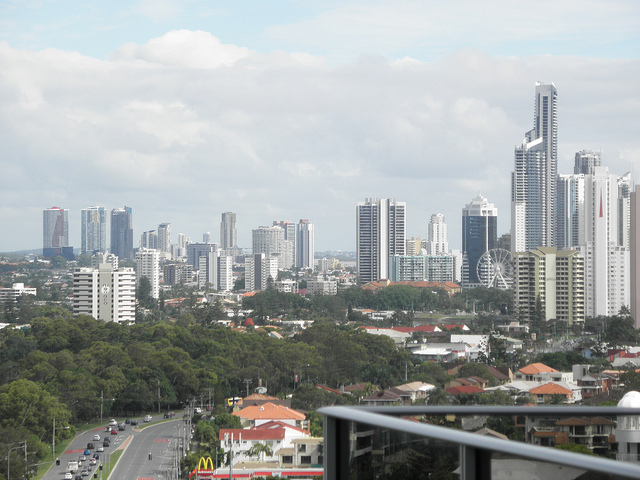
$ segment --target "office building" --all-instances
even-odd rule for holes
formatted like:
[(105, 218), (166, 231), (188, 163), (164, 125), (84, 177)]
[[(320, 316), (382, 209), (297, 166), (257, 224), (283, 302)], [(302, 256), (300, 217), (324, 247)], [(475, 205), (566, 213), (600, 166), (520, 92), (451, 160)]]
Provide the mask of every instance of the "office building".
[(446, 255), (428, 255), (424, 257), (425, 267), (425, 281), (438, 282), (457, 282), (456, 270), (458, 266), (458, 260), (456, 256), (452, 254), (448, 254)]
[(421, 255), (412, 256), (402, 255), (393, 255), (389, 257), (389, 269), (388, 280), (393, 281), (425, 281), (425, 256)]
[(98, 252), (91, 257), (91, 268), (98, 269), (100, 264), (110, 264), (113, 270), (117, 270), (119, 267), (119, 263), (118, 258), (116, 255), (106, 252)]
[(473, 288), (481, 285), (477, 272), (477, 265), (483, 254), (497, 247), (497, 208), (479, 193), (462, 211), (462, 280), (463, 288)]
[(275, 285), (278, 273), (278, 260), (274, 257), (270, 257), (263, 253), (252, 254), (245, 259), (245, 291), (266, 290), (270, 282)]
[(542, 246), (555, 246), (556, 226), (557, 149), (557, 90), (553, 84), (536, 83), (535, 99), (534, 128), (526, 133), (521, 146), (516, 147), (514, 155), (514, 170), (512, 174), (511, 211), (511, 251), (519, 252)]
[(361, 284), (382, 279), (387, 279), (389, 275), (389, 257), (395, 255), (405, 256), (406, 242), (406, 203), (386, 198), (370, 198), (358, 203), (356, 209), (356, 255), (358, 279)]
[[(415, 256), (420, 254), (423, 249), (423, 242), (422, 238), (418, 237), (413, 237), (406, 240), (405, 254), (408, 256)], [(426, 241), (425, 243), (425, 254), (426, 252)]]
[(199, 261), (200, 257), (205, 256), (210, 252), (218, 249), (217, 244), (197, 243), (188, 243), (186, 249), (187, 263), (193, 267), (191, 268), (198, 269), (199, 267)]
[(171, 254), (171, 232), (170, 223), (163, 223), (159, 224), (157, 232), (158, 232), (158, 250), (164, 254)]
[(11, 287), (0, 287), (0, 303), (6, 308), (5, 302), (16, 302), (19, 297), (23, 295), (37, 295), (37, 289), (34, 287), (25, 287), (24, 283), (13, 283)]
[(145, 231), (141, 236), (140, 244), (140, 248), (153, 249), (158, 250), (159, 246), (159, 242), (158, 235), (156, 231), (157, 230)]
[(156, 299), (159, 299), (160, 283), (160, 268), (159, 264), (160, 252), (155, 249), (140, 248), (136, 253), (135, 257), (136, 265), (136, 275), (138, 284), (142, 277), (146, 277), (149, 281), (151, 288), (151, 296)]
[(436, 256), (437, 255), (444, 255), (449, 252), (449, 248), (447, 234), (447, 226), (445, 222), (444, 215), (438, 213), (431, 216), (428, 226), (428, 233), (426, 245), (426, 250), (428, 255)]
[(220, 247), (223, 249), (227, 249), (237, 247), (237, 239), (236, 218), (236, 214), (232, 212), (223, 212), (222, 215), (220, 230)]
[(118, 256), (121, 261), (133, 260), (133, 236), (132, 207), (125, 207), (111, 210), (111, 245), (110, 252)]
[(62, 248), (68, 247), (68, 210), (57, 207), (43, 210), (43, 256), (48, 257), (61, 254)]
[(295, 237), (295, 266), (298, 268), (314, 268), (314, 224), (310, 223), (309, 220), (301, 219), (297, 225), (297, 229)]
[(75, 268), (73, 275), (73, 315), (89, 315), (96, 319), (107, 322), (130, 323), (135, 323), (135, 271), (131, 268), (122, 268), (114, 270), (110, 264), (101, 264), (98, 269), (90, 268)]
[(81, 210), (81, 251), (82, 255), (91, 255), (98, 252), (107, 252), (106, 233), (107, 228), (106, 221), (106, 210), (104, 207), (92, 206)]
[(584, 258), (578, 250), (566, 250), (560, 251), (551, 247), (542, 247), (526, 252), (515, 252), (513, 257), (514, 271), (513, 294), (516, 317), (522, 322), (535, 322), (538, 305), (543, 309), (543, 318), (545, 322), (550, 320), (565, 321), (570, 325), (576, 322), (583, 322), (585, 318), (585, 279)]
[(595, 167), (601, 166), (601, 154), (598, 152), (594, 152), (586, 150), (579, 151), (575, 155), (574, 168), (574, 174), (583, 174), (585, 175), (592, 174)]
[(172, 264), (165, 264), (163, 267), (163, 276), (164, 284), (173, 286), (176, 285), (186, 284), (191, 282), (193, 277), (193, 270), (190, 264), (184, 263), (174, 263)]

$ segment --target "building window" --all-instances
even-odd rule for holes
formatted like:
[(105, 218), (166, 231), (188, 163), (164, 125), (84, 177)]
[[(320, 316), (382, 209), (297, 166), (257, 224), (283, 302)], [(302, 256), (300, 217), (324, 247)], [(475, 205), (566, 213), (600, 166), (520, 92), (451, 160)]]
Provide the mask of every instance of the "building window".
[(311, 456), (305, 455), (307, 456), (301, 456), (300, 459), (300, 463), (303, 464), (311, 464)]
[(301, 452), (306, 452), (306, 444), (302, 444), (298, 445), (298, 451)]
[(282, 457), (282, 463), (285, 464), (292, 464), (293, 462), (293, 457), (290, 455), (286, 455)]

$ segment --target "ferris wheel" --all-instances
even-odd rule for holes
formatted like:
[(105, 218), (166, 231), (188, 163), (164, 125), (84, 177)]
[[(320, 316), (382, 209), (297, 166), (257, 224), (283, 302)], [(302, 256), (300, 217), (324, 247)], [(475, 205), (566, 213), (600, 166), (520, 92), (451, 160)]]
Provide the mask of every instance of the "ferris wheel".
[(511, 288), (513, 280), (513, 275), (512, 254), (507, 250), (498, 248), (487, 251), (482, 255), (477, 264), (477, 276), (481, 284), (488, 288), (497, 288), (503, 290), (507, 290)]

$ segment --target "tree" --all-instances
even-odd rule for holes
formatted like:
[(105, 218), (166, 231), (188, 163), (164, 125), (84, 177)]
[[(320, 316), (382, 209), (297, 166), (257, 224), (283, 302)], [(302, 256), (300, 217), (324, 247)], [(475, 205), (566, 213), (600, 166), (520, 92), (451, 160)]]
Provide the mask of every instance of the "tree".
[(264, 456), (272, 456), (273, 452), (272, 448), (268, 444), (259, 442), (259, 443), (254, 444), (251, 448), (244, 452), (246, 454), (252, 457), (254, 456), (258, 458), (260, 462), (264, 461)]
[(54, 256), (51, 260), (51, 264), (52, 268), (57, 269), (61, 269), (66, 268), (67, 263), (67, 259), (60, 255), (56, 255), (58, 256)]
[(156, 306), (156, 302), (152, 296), (152, 289), (150, 280), (146, 276), (142, 276), (139, 280), (136, 290), (136, 298), (140, 306), (148, 309), (152, 309)]

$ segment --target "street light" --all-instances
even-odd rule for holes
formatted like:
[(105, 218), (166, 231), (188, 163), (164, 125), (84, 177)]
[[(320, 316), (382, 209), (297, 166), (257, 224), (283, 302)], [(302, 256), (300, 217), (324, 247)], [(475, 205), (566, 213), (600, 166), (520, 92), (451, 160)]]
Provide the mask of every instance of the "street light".
[(12, 450), (16, 450), (22, 448), (24, 448), (25, 454), (25, 468), (26, 470), (27, 456), (27, 443), (28, 442), (24, 441), (22, 442), (18, 442), (18, 446), (16, 447), (10, 447), (7, 452), (7, 480), (9, 480), (10, 476), (10, 454)]
[(65, 426), (67, 427), (58, 427), (56, 428), (55, 423), (55, 415), (53, 418), (52, 440), (52, 460), (55, 461), (56, 454), (55, 453), (55, 433), (57, 428), (58, 430), (60, 429), (67, 430), (71, 427)]

